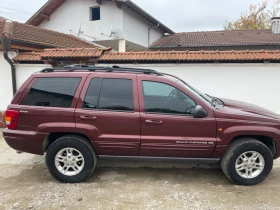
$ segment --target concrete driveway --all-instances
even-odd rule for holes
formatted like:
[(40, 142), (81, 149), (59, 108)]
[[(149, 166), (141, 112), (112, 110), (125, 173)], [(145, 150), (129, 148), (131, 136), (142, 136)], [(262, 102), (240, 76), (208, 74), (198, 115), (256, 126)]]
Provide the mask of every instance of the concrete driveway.
[(36, 156), (28, 154), (18, 154), (7, 146), (4, 140), (0, 136), (0, 209), (76, 209), (149, 209), (224, 209), (280, 209), (280, 163), (277, 159), (273, 170), (267, 180), (258, 185), (249, 187), (237, 186), (228, 181), (217, 165), (193, 165), (182, 162), (174, 162), (132, 161), (126, 162), (122, 160), (100, 161), (96, 170), (92, 176), (87, 182), (79, 184), (62, 184), (54, 180), (49, 173), (44, 163), (44, 157)]

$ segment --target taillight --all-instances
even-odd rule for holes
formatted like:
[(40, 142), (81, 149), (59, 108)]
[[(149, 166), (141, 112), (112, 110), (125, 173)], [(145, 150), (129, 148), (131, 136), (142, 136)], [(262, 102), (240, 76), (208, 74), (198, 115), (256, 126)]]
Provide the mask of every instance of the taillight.
[(5, 119), (7, 128), (13, 130), (15, 130), (17, 128), (18, 120), (18, 115), (19, 115), (18, 111), (12, 110), (7, 110), (5, 114)]

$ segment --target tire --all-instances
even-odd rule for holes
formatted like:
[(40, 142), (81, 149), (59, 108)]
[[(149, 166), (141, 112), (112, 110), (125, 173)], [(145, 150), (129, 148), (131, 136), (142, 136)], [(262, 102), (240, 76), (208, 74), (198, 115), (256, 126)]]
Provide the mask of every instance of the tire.
[(76, 183), (81, 182), (87, 179), (91, 175), (95, 168), (97, 161), (97, 156), (91, 144), (87, 140), (86, 138), (80, 136), (72, 135), (68, 135), (60, 138), (55, 141), (49, 148), (46, 155), (46, 164), (48, 168), (51, 175), (56, 179), (61, 182), (66, 183)]
[[(273, 156), (270, 150), (266, 145), (259, 141), (252, 138), (244, 138), (236, 141), (229, 145), (229, 147), (223, 156), (221, 160), (221, 167), (225, 175), (234, 183), (238, 185), (254, 185), (259, 183), (266, 179), (272, 169), (273, 165)], [(253, 154), (256, 154), (257, 158), (253, 159)], [(247, 174), (247, 170), (254, 170), (256, 171), (251, 171)], [(254, 168), (257, 163), (258, 169)], [(242, 169), (242, 170), (237, 170), (236, 167)], [(259, 165), (264, 165), (264, 167), (259, 167)], [(246, 168), (243, 171), (244, 166)], [(247, 176), (249, 173), (249, 177)], [(249, 163), (245, 162), (248, 161)], [(249, 155), (252, 154), (252, 156)]]

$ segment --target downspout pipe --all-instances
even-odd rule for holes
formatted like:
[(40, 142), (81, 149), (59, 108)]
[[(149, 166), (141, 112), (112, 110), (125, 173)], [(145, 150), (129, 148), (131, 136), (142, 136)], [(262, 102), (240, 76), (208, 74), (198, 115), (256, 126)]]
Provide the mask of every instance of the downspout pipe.
[(148, 29), (148, 47), (150, 47), (150, 39), (151, 35), (150, 34), (152, 29), (154, 29), (160, 27), (160, 23), (157, 24), (157, 25)]
[(3, 55), (5, 59), (9, 64), (11, 67), (12, 85), (13, 90), (13, 94), (14, 96), (17, 90), (16, 83), (16, 71), (15, 66), (12, 60), (9, 58), (8, 53), (11, 48), (11, 39), (13, 31), (13, 25), (12, 21), (6, 20), (3, 30), (1, 38), (2, 47), (3, 51)]
[(4, 51), (3, 54), (6, 61), (10, 64), (11, 68), (12, 84), (13, 92), (13, 94), (14, 96), (17, 90), (16, 83), (16, 71), (15, 66), (13, 62), (8, 56), (8, 51)]

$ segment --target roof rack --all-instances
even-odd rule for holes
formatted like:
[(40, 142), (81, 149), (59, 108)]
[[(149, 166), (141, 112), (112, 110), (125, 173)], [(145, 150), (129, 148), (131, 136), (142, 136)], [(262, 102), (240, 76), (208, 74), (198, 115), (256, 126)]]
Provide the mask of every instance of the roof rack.
[(46, 68), (40, 71), (40, 72), (44, 73), (48, 73), (58, 71), (66, 72), (83, 71), (90, 71), (94, 72), (96, 71), (115, 72), (128, 72), (150, 74), (154, 74), (159, 76), (163, 76), (164, 75), (154, 70), (148, 69), (127, 68), (123, 68), (118, 66), (109, 66), (105, 67), (99, 66), (93, 66), (81, 65), (73, 64), (75, 65), (70, 65), (60, 68)]

